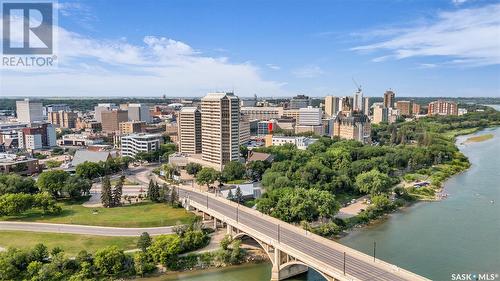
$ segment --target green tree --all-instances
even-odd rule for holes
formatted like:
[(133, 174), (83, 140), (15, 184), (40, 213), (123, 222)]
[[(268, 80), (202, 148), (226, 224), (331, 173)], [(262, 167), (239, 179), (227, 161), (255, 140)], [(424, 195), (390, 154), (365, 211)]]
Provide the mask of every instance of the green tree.
[(247, 164), (247, 174), (249, 178), (255, 181), (260, 181), (262, 178), (262, 176), (265, 172), (270, 166), (269, 162), (265, 161), (257, 160), (256, 161), (252, 161)]
[(122, 175), (119, 179), (112, 192), (112, 198), (113, 206), (119, 206), (121, 205), (121, 201), (123, 190), (123, 185), (125, 180), (125, 176)]
[(92, 185), (92, 182), (88, 179), (80, 176), (74, 175), (76, 176), (70, 176), (66, 181), (62, 189), (64, 195), (68, 196), (71, 198), (77, 198), (82, 196), (83, 195), (88, 195)]
[(181, 238), (177, 235), (160, 235), (156, 236), (152, 244), (148, 249), (148, 253), (150, 253), (154, 261), (170, 268), (176, 268), (177, 255), (181, 252)]
[(159, 191), (159, 187), (157, 183), (156, 183), (151, 179), (148, 186), (147, 196), (149, 200), (150, 200), (153, 202), (159, 202), (159, 198), (160, 196)]
[(63, 161), (52, 160), (48, 160), (45, 162), (45, 166), (50, 169), (52, 168), (56, 168), (61, 166), (62, 162)]
[(62, 196), (62, 193), (65, 183), (69, 176), (69, 173), (61, 170), (53, 170), (51, 171), (46, 171), (41, 173), (37, 181), (37, 185), (40, 190), (49, 192), (52, 196), (57, 197)]
[(191, 162), (187, 164), (185, 170), (186, 168), (186, 172), (190, 175), (196, 175), (202, 168), (202, 166), (200, 164)]
[(222, 173), (222, 178), (226, 181), (232, 181), (236, 180), (243, 179), (243, 178), (245, 174), (245, 168), (244, 164), (238, 161), (231, 161), (225, 165), (223, 170)]
[(234, 199), (234, 194), (233, 194), (231, 189), (229, 189), (227, 197), (228, 200), (234, 201), (235, 197)]
[(249, 151), (248, 152), (248, 147), (244, 145), (240, 145), (239, 148), (240, 154), (245, 161), (247, 160)]
[(147, 273), (151, 272), (156, 268), (155, 264), (151, 261), (151, 258), (149, 254), (145, 252), (136, 252), (134, 255), (134, 263), (135, 273), (140, 276), (143, 277), (145, 273)]
[(94, 264), (98, 272), (106, 276), (117, 276), (122, 274), (129, 270), (129, 266), (132, 264), (122, 250), (119, 250), (117, 246), (109, 246), (105, 248), (96, 251), (94, 258)]
[(235, 196), (234, 197), (236, 202), (240, 203), (243, 202), (243, 195), (240, 187), (238, 185), (235, 192)]
[(17, 174), (8, 174), (2, 173), (0, 176), (0, 196), (9, 193), (27, 193), (32, 194), (38, 192), (38, 189), (34, 180), (30, 177), (23, 177)]
[(165, 182), (160, 188), (159, 193), (159, 201), (162, 202), (170, 202), (171, 191), (169, 187)]
[(93, 179), (95, 178), (104, 176), (105, 171), (103, 167), (97, 163), (85, 161), (85, 162), (78, 165), (76, 167), (75, 172), (76, 170), (76, 175), (87, 178), (88, 179)]
[(137, 243), (137, 247), (143, 251), (143, 252), (147, 252), (146, 251), (149, 246), (151, 246), (152, 240), (148, 232), (143, 232), (140, 236)]
[(46, 260), (49, 256), (47, 247), (43, 244), (39, 243), (40, 244), (37, 244), (30, 250), (29, 255), (29, 259), (32, 261), (37, 261), (42, 262)]
[(112, 193), (110, 180), (108, 176), (105, 176), (102, 181), (101, 186), (101, 202), (104, 207), (108, 208), (113, 206), (112, 197)]
[(209, 167), (204, 167), (197, 173), (196, 178), (196, 182), (201, 185), (207, 185), (207, 188), (217, 180), (219, 179), (220, 175), (221, 174), (214, 169)]
[(179, 200), (179, 195), (176, 189), (177, 188), (172, 188), (170, 198), (170, 202), (172, 206), (174, 206), (178, 204)]
[(370, 171), (359, 174), (356, 178), (356, 186), (359, 191), (371, 194), (372, 195), (376, 195), (384, 193), (388, 191), (391, 187), (391, 180), (389, 176), (378, 171), (375, 169)]

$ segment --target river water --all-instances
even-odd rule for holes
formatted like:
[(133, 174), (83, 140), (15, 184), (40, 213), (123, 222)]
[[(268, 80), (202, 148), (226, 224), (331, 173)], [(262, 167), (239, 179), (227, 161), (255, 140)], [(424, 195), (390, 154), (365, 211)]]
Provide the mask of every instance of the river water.
[[(457, 143), (462, 152), (468, 157), (472, 164), (470, 169), (449, 179), (445, 185), (445, 192), (449, 194), (448, 198), (442, 201), (417, 203), (394, 214), (382, 222), (356, 231), (343, 238), (339, 242), (371, 255), (373, 251), (373, 242), (376, 241), (376, 253), (377, 257), (434, 280), (450, 280), (453, 273), (500, 273), (500, 128), (485, 130), (477, 134), (492, 133), (494, 138), (483, 142), (462, 144), (468, 136), (458, 137)], [(154, 280), (216, 281), (222, 280), (237, 281), (266, 281), (270, 279), (271, 264), (263, 263), (220, 269), (182, 273), (175, 275), (165, 275)], [(311, 269), (307, 274), (291, 280), (319, 281), (324, 279)]]

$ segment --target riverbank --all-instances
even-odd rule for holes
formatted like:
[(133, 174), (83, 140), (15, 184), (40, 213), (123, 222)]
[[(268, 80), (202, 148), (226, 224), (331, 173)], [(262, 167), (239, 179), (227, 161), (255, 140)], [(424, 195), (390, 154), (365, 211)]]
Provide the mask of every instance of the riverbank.
[(497, 155), (500, 150), (500, 143), (491, 140), (466, 144), (461, 144), (464, 139), (487, 132), (494, 135), (494, 139), (500, 138), (500, 128), (488, 128), (474, 134), (457, 137), (457, 146), (468, 158), (472, 165), (469, 169), (450, 178), (443, 183), (443, 190), (450, 195), (440, 202), (417, 202), (396, 212), (377, 222), (358, 229), (354, 229), (346, 236), (337, 241), (343, 244), (369, 254), (373, 253), (373, 244), (376, 240), (377, 254), (380, 258), (396, 264), (433, 280), (450, 280), (452, 272), (486, 272), (499, 273), (500, 263), (500, 236), (500, 225), (496, 223), (500, 212), (500, 192), (498, 188), (500, 160)]

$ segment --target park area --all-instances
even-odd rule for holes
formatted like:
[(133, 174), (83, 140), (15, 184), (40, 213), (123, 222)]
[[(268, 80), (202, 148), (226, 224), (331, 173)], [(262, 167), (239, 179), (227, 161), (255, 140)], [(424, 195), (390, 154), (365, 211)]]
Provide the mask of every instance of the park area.
[(89, 208), (81, 205), (82, 202), (64, 202), (59, 204), (62, 208), (61, 214), (52, 215), (44, 214), (40, 209), (33, 209), (16, 216), (8, 216), (0, 217), (0, 220), (9, 221), (39, 222), (69, 224), (116, 227), (128, 227), (132, 228), (141, 227), (152, 227), (169, 226), (186, 223), (194, 215), (181, 208), (176, 208), (164, 203), (156, 203), (146, 202), (118, 207), (112, 208), (105, 208), (101, 207)]
[(42, 233), (23, 231), (0, 231), (0, 247), (6, 248), (9, 247), (13, 247), (23, 249), (31, 248), (37, 244), (42, 243), (50, 249), (57, 247), (63, 249), (66, 254), (70, 256), (76, 256), (82, 249), (92, 253), (99, 249), (103, 248), (110, 245), (115, 245), (122, 249), (127, 250), (135, 249), (138, 237), (115, 237), (86, 235), (68, 234), (56, 233)]

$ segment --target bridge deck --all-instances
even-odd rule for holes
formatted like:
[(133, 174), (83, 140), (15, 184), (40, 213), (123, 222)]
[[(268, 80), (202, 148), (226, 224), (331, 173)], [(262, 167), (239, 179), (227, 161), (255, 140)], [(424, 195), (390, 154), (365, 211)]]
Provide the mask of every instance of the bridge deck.
[[(250, 230), (255, 237), (266, 243), (272, 245), (302, 261), (313, 268), (338, 279), (345, 280), (403, 281), (410, 280), (429, 280), (425, 278), (382, 261), (378, 259), (374, 262), (372, 257), (342, 245), (336, 242), (320, 237), (295, 226), (285, 223), (249, 208), (242, 206), (228, 200), (206, 193), (199, 192), (189, 188), (179, 190), (180, 196), (187, 198), (205, 212), (229, 223), (237, 228)], [(346, 275), (343, 275), (344, 257), (346, 251)]]

